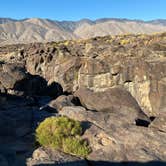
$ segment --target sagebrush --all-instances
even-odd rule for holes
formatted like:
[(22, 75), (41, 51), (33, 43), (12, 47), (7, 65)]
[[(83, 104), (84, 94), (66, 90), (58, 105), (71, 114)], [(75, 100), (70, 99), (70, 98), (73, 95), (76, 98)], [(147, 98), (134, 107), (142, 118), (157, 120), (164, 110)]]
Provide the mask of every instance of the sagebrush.
[(90, 152), (90, 148), (87, 143), (86, 141), (81, 139), (82, 130), (81, 123), (78, 121), (76, 121), (66, 117), (49, 117), (51, 118), (47, 118), (42, 122), (40, 124), (36, 130), (36, 139), (39, 144), (43, 146), (52, 148), (60, 150), (64, 151), (63, 152), (79, 156), (83, 156), (83, 157), (87, 156)]

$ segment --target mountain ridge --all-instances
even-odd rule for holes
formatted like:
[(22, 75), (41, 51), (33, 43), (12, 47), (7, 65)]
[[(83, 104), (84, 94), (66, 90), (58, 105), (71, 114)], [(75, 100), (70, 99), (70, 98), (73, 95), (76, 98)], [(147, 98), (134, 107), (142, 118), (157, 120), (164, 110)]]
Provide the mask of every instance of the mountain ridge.
[(94, 20), (87, 19), (83, 19), (76, 21), (61, 21), (48, 19), (36, 18), (27, 18), (18, 20), (10, 18), (0, 18), (0, 45), (19, 43), (43, 42), (57, 41), (77, 39), (83, 39), (95, 37), (99, 36), (114, 35), (122, 34), (127, 33), (141, 33), (150, 34), (156, 32), (162, 32), (166, 31), (166, 19), (159, 19), (147, 21), (139, 20), (133, 20), (122, 18), (124, 19), (114, 18), (102, 18)]

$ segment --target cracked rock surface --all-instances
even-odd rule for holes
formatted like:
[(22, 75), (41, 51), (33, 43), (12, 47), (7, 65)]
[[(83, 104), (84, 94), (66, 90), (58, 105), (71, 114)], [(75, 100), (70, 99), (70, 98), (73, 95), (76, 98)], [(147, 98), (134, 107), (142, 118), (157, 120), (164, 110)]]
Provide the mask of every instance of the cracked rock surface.
[[(65, 42), (38, 43), (23, 45), (14, 45), (1, 47), (0, 52), (0, 140), (0, 166), (18, 166), (26, 165), (30, 166), (41, 165), (76, 165), (80, 166), (87, 165), (91, 166), (104, 165), (141, 165), (143, 161), (150, 165), (151, 164), (165, 165), (166, 157), (166, 33), (154, 35), (121, 35), (113, 37), (108, 36), (79, 41), (70, 41), (66, 44)], [(35, 130), (39, 124), (46, 118), (52, 116), (65, 116), (80, 121), (83, 129), (82, 139), (87, 139), (92, 151), (85, 159), (74, 156), (46, 147), (40, 147), (35, 144)]]

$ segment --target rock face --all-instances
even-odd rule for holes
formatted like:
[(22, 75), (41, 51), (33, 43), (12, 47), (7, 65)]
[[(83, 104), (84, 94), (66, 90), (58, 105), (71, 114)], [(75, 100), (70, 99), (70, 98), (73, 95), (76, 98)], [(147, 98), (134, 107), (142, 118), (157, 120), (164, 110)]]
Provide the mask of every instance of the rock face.
[[(101, 37), (77, 42), (73, 41), (63, 42), (57, 43), (39, 44), (20, 46), (20, 48), (12, 47), (8, 50), (20, 50), (21, 48), (22, 61), (25, 62), (27, 71), (34, 75), (39, 75), (45, 78), (50, 83), (54, 81), (59, 83), (63, 87), (64, 91), (72, 92), (77, 90), (80, 87), (86, 87), (95, 91), (105, 91), (110, 88), (115, 87), (123, 87), (128, 90), (137, 101), (145, 113), (149, 116), (155, 116), (164, 111), (166, 99), (165, 100), (166, 76), (166, 63), (165, 54), (166, 50), (165, 43), (165, 33), (162, 34), (149, 36), (143, 35), (124, 35), (113, 37)], [(18, 56), (15, 56), (11, 61), (17, 61)], [(2, 52), (7, 53), (6, 48), (3, 48)], [(4, 55), (1, 60), (5, 60)]]
[[(166, 161), (166, 126), (165, 122), (166, 106), (166, 33), (148, 36), (144, 35), (125, 35), (101, 37), (79, 41), (68, 41), (56, 43), (54, 42), (43, 44), (38, 43), (27, 45), (13, 45), (0, 48), (0, 126), (0, 165), (25, 165), (25, 163), (32, 165), (52, 164), (55, 165), (72, 164), (97, 165), (112, 164), (109, 162), (123, 162), (136, 161), (140, 162), (157, 161)], [(34, 133), (36, 128), (41, 121), (50, 116), (66, 116), (73, 119), (81, 121), (83, 129), (83, 133), (82, 137), (87, 140), (92, 151), (87, 157), (88, 163), (83, 159), (46, 148), (42, 147), (34, 147)]]
[[(125, 57), (115, 60), (109, 60), (109, 56), (108, 59), (86, 61), (84, 65), (80, 68), (79, 83), (80, 88), (82, 85), (94, 90), (95, 91), (105, 91), (111, 87), (122, 86), (128, 90), (135, 98), (139, 104), (145, 112), (147, 114), (152, 116), (157, 114), (160, 109), (165, 105), (165, 100), (163, 96), (165, 92), (165, 74), (166, 76), (165, 70), (166, 66), (165, 62), (165, 58), (157, 59), (152, 60), (141, 57), (129, 58), (130, 57), (125, 58)], [(159, 99), (155, 102), (153, 102), (157, 99), (155, 98)], [(112, 65), (108, 65), (112, 63)]]

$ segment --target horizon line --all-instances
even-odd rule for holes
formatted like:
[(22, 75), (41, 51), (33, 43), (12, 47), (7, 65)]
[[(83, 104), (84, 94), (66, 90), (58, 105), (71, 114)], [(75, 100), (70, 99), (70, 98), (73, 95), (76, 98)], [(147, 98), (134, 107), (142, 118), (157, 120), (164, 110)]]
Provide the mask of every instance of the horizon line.
[(61, 22), (66, 21), (71, 22), (69, 21), (74, 22), (76, 22), (84, 20), (94, 21), (95, 23), (95, 21), (104, 20), (104, 19), (107, 20), (107, 19), (110, 20), (124, 20), (133, 21), (148, 22), (156, 20), (166, 20), (166, 18), (156, 18), (147, 20), (141, 19), (128, 18), (116, 17), (102, 17), (94, 19), (86, 18), (87, 17), (78, 19), (75, 20), (67, 19), (60, 19), (62, 20), (58, 19), (43, 17), (28, 17), (20, 18), (4, 17), (0, 17), (0, 19), (9, 19), (18, 21), (32, 19), (42, 19), (55, 21), (59, 21)]

